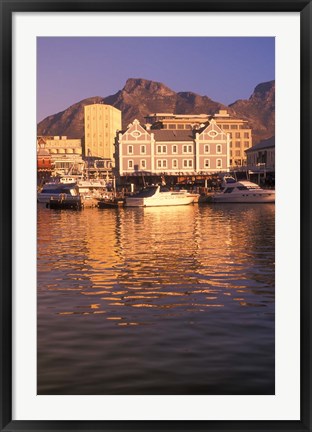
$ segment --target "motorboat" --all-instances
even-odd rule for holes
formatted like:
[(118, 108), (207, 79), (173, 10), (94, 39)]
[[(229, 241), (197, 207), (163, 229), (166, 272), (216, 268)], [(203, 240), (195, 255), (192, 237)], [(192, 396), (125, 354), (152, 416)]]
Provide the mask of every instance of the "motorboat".
[(66, 196), (75, 197), (79, 196), (79, 189), (76, 183), (67, 183), (55, 182), (51, 182), (43, 185), (42, 190), (37, 193), (37, 201), (40, 203), (49, 203), (52, 198), (57, 200), (62, 197)]
[(66, 184), (76, 183), (79, 189), (79, 193), (84, 194), (91, 195), (95, 198), (99, 198), (102, 196), (103, 192), (106, 188), (106, 181), (103, 179), (92, 179), (84, 178), (81, 176), (77, 176), (63, 175), (59, 180), (61, 183)]
[(263, 189), (258, 185), (247, 180), (242, 180), (238, 181), (232, 177), (224, 177), (222, 185), (222, 191), (216, 193), (211, 196), (211, 201), (217, 203), (275, 203), (275, 190), (267, 189)]
[(132, 196), (126, 197), (124, 206), (129, 207), (144, 207), (167, 206), (171, 206), (186, 205), (190, 204), (194, 202), (194, 196), (188, 194), (186, 190), (178, 191), (172, 191), (165, 187), (158, 185), (153, 186), (149, 186), (145, 188), (137, 194)]

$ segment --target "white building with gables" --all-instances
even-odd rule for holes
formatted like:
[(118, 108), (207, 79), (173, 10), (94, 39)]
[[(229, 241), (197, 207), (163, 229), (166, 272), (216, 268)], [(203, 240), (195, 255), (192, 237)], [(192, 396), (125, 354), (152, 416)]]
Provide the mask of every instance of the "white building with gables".
[(116, 153), (115, 151), (116, 165), (120, 176), (139, 175), (143, 173), (147, 175), (162, 175), (183, 176), (206, 175), (228, 171), (230, 164), (230, 157), (229, 136), (217, 125), (216, 121), (211, 120), (208, 126), (205, 126), (198, 129), (180, 130), (156, 129), (145, 129), (138, 120), (134, 120), (128, 127), (124, 133), (119, 133), (116, 143)]

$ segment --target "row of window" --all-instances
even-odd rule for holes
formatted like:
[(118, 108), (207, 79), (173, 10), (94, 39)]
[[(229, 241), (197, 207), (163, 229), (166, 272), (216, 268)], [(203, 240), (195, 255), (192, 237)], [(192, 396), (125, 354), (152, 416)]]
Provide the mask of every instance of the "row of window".
[[(87, 129), (90, 129), (90, 125), (89, 122), (86, 126)], [(108, 128), (108, 123), (105, 123), (105, 128)], [(101, 117), (98, 119), (101, 120)]]
[[(164, 159), (158, 159), (156, 164), (157, 168), (158, 169), (165, 168), (165, 169), (169, 168), (168, 160)], [(193, 163), (194, 163), (193, 159), (183, 159), (182, 163), (182, 167), (185, 168), (193, 168)], [(178, 169), (178, 160), (174, 158), (171, 162), (171, 168), (174, 169)], [(147, 167), (146, 160), (140, 160), (140, 169), (146, 169)], [(128, 160), (128, 169), (134, 169), (135, 165), (133, 160)], [(216, 168), (222, 168), (222, 159), (216, 159)], [(210, 168), (210, 159), (204, 159), (204, 167), (206, 168)]]
[[(183, 154), (193, 154), (194, 152), (194, 146), (192, 145), (183, 145), (182, 150)], [(156, 148), (156, 153), (159, 154), (167, 154), (167, 145), (157, 145)], [(128, 145), (127, 150), (127, 154), (129, 155), (134, 154), (134, 149), (133, 145)], [(177, 154), (178, 152), (178, 147), (177, 145), (173, 145), (171, 149), (172, 154)], [(222, 151), (222, 146), (223, 145), (219, 144), (216, 147), (216, 153), (221, 155)], [(146, 154), (146, 146), (141, 144), (140, 149), (140, 154)], [(208, 144), (204, 145), (204, 153), (210, 153), (210, 146), (211, 145)]]
[[(223, 130), (227, 129), (225, 130), (232, 129), (230, 130), (244, 129), (245, 127), (244, 125), (240, 125), (234, 124), (231, 125), (227, 124), (222, 124), (224, 125), (219, 124), (219, 125)], [(245, 132), (244, 134), (244, 138), (249, 138), (249, 132)], [(240, 135), (240, 133), (236, 133), (236, 135)]]
[(232, 138), (239, 139), (243, 138), (245, 139), (249, 139), (250, 137), (248, 132), (243, 134), (242, 134), (238, 132), (234, 133), (230, 132), (228, 134), (231, 140)]

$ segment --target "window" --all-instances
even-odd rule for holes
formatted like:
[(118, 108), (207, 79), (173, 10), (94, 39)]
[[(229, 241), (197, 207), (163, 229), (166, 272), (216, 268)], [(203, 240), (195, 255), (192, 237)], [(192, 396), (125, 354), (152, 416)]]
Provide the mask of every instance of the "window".
[(224, 125), (220, 127), (224, 128), (222, 129), (229, 129), (229, 125)]
[(238, 132), (235, 133), (235, 138), (240, 138), (240, 133)]
[(221, 159), (217, 159), (216, 162), (217, 169), (218, 168), (222, 168), (222, 160)]
[(132, 169), (133, 167), (133, 160), (128, 160), (128, 168)]
[(178, 166), (178, 161), (175, 159), (173, 159), (172, 162), (172, 168), (177, 168)]
[(216, 147), (216, 151), (218, 154), (222, 153), (222, 147), (219, 143)]
[(234, 187), (227, 187), (224, 192), (225, 193), (232, 193), (232, 192), (234, 189)]
[(172, 153), (177, 153), (177, 145), (173, 145), (172, 148)]
[(178, 124), (177, 127), (179, 129), (184, 129), (184, 125), (182, 124)]
[(236, 141), (235, 143), (235, 147), (238, 148), (242, 147), (241, 146), (241, 145), (240, 141)]
[(249, 141), (244, 141), (244, 147), (247, 148), (249, 147)]
[(231, 129), (238, 129), (238, 125), (231, 125)]
[(174, 130), (176, 129), (176, 125), (174, 124), (169, 124), (169, 129)]
[(134, 146), (130, 145), (128, 147), (128, 154), (133, 154), (133, 147)]
[(235, 152), (235, 156), (240, 156), (240, 150), (236, 150)]
[(210, 148), (209, 144), (206, 144), (204, 147), (204, 153), (210, 153)]
[(183, 148), (183, 153), (192, 153), (193, 151), (193, 146), (191, 145), (184, 145)]
[(183, 167), (186, 168), (192, 168), (193, 166), (193, 160), (191, 159), (184, 159), (183, 162)]
[(204, 167), (206, 168), (210, 168), (210, 159), (205, 159), (204, 162)]
[(167, 168), (167, 160), (166, 160), (161, 159), (157, 160), (157, 167), (160, 168)]
[(249, 133), (248, 132), (244, 132), (244, 137), (245, 139), (249, 139)]
[(166, 145), (160, 146), (162, 145), (158, 145), (157, 148), (157, 153), (160, 154), (166, 154), (167, 152), (167, 147)]
[(140, 167), (143, 169), (147, 168), (146, 167), (146, 160), (141, 160), (140, 163)]
[(145, 154), (146, 152), (146, 146), (145, 145), (141, 145), (141, 154)]

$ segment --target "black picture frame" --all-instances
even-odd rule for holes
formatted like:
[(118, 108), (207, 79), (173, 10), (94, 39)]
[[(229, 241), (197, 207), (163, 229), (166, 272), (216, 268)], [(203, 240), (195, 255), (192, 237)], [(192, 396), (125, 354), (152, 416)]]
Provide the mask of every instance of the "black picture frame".
[[(312, 9), (311, 0), (204, 0), (186, 1), (182, 0), (152, 1), (137, 0), (133, 1), (105, 0), (46, 1), (40, 0), (0, 0), (1, 26), (1, 106), (0, 128), (1, 132), (0, 152), (1, 176), (0, 193), (1, 239), (1, 277), (0, 306), (1, 310), (0, 347), (0, 419), (1, 431), (83, 431), (170, 431), (174, 430), (181, 431), (201, 430), (216, 431), (312, 431), (311, 412), (311, 298), (310, 290), (311, 282), (311, 172), (312, 161), (311, 156), (311, 35)], [(12, 120), (12, 17), (14, 12), (94, 12), (96, 11), (133, 12), (198, 12), (202, 11), (229, 12), (300, 12), (301, 52), (301, 160), (300, 164), (301, 174), (300, 184), (301, 212), (300, 222), (301, 226), (301, 267), (301, 294), (300, 298), (301, 310), (301, 334), (300, 338), (301, 350), (301, 374), (300, 378), (301, 390), (301, 417), (299, 421), (80, 421), (12, 421), (12, 261)]]

